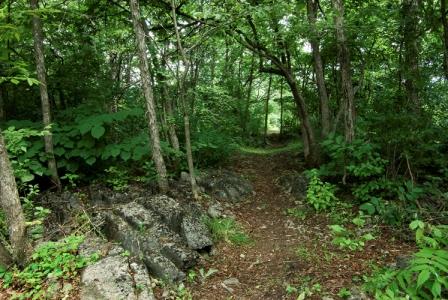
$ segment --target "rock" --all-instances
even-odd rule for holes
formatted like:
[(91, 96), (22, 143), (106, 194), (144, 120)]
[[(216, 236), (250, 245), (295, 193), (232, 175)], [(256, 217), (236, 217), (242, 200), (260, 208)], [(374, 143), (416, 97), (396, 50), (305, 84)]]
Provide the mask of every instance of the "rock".
[(352, 287), (350, 290), (351, 295), (346, 299), (350, 300), (369, 300), (370, 298), (364, 293), (360, 287)]
[(190, 182), (190, 177), (189, 173), (182, 171), (180, 174), (180, 180), (184, 182)]
[(239, 202), (247, 196), (251, 194), (253, 190), (253, 188), (250, 182), (242, 177), (230, 171), (224, 170), (214, 170), (205, 172), (199, 176), (198, 181), (198, 185), (208, 194), (219, 199), (234, 202)]
[(227, 279), (223, 281), (224, 284), (228, 286), (235, 285), (239, 285), (240, 283), (238, 279), (236, 278), (232, 278), (234, 277)]
[(183, 218), (181, 225), (181, 232), (182, 236), (186, 239), (188, 245), (191, 249), (198, 250), (204, 250), (209, 251), (213, 243), (211, 236), (207, 227), (202, 221), (201, 219), (193, 217), (192, 215), (188, 215)]
[(399, 256), (396, 258), (395, 267), (398, 269), (404, 269), (408, 267), (412, 258), (411, 256)]
[(210, 205), (207, 211), (207, 214), (212, 218), (219, 218), (223, 216), (224, 214), (224, 210), (220, 204), (216, 202)]
[[(114, 244), (114, 251), (109, 252), (109, 254), (95, 263), (86, 267), (81, 274), (80, 300), (119, 300), (123, 299), (130, 300), (151, 300), (155, 299), (152, 292), (148, 273), (144, 265), (130, 259), (127, 255), (124, 255), (125, 250)], [(104, 245), (99, 239), (95, 241), (90, 240), (87, 244), (83, 244), (83, 249), (84, 253), (92, 253), (96, 251)], [(90, 245), (93, 245), (93, 249), (89, 249)]]
[(306, 195), (308, 183), (308, 180), (303, 174), (293, 173), (291, 174), (287, 174), (282, 176), (277, 179), (278, 184), (281, 186), (284, 191), (292, 195), (296, 199), (300, 201), (306, 199)]

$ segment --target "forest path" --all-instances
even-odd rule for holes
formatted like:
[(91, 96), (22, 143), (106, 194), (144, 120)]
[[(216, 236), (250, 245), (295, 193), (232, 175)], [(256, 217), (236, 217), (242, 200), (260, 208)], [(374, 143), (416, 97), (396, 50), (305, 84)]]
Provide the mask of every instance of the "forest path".
[[(250, 180), (253, 185), (255, 193), (240, 204), (230, 209), (253, 242), (249, 245), (239, 246), (221, 242), (216, 246), (217, 254), (204, 262), (200, 267), (206, 272), (211, 269), (219, 270), (202, 282), (188, 285), (195, 299), (296, 299), (300, 293), (307, 292), (306, 299), (322, 299), (327, 295), (333, 299), (340, 299), (337, 295), (341, 288), (360, 284), (361, 276), (371, 270), (373, 264), (381, 264), (393, 262), (398, 253), (402, 253), (406, 247), (400, 242), (392, 242), (388, 233), (381, 233), (381, 237), (367, 244), (363, 251), (352, 252), (337, 249), (331, 242), (332, 237), (327, 226), (335, 221), (330, 215), (309, 213), (304, 220), (287, 214), (288, 209), (296, 207), (294, 199), (283, 191), (276, 183), (276, 179), (283, 174), (303, 170), (302, 163), (297, 156), (298, 150), (294, 147), (289, 147), (255, 151), (243, 151), (231, 160), (231, 169)], [(228, 280), (237, 278), (240, 284), (222, 286)]]
[[(234, 246), (223, 242), (217, 245), (217, 254), (204, 267), (205, 271), (211, 268), (219, 270), (216, 274), (201, 285), (192, 287), (194, 299), (282, 299), (285, 292), (285, 284), (293, 278), (298, 270), (304, 268), (297, 260), (296, 249), (303, 239), (303, 235), (291, 226), (288, 227), (288, 219), (285, 213), (288, 208), (294, 207), (294, 200), (282, 191), (275, 181), (282, 174), (302, 169), (299, 160), (293, 157), (293, 152), (282, 152), (280, 148), (277, 154), (277, 149), (253, 151), (245, 151), (233, 158), (230, 168), (252, 182), (255, 193), (240, 204), (231, 209), (238, 223), (242, 226), (253, 242), (245, 246)], [(237, 278), (241, 284), (229, 286), (234, 292), (227, 291), (221, 283), (230, 278)]]

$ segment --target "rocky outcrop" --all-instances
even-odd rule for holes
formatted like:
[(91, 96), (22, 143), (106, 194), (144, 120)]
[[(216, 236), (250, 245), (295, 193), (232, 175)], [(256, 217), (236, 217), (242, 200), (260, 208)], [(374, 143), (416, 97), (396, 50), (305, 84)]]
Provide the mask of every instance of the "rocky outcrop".
[(117, 245), (109, 244), (99, 239), (88, 239), (81, 247), (80, 254), (86, 256), (99, 251), (105, 256), (95, 263), (86, 267), (81, 274), (80, 299), (85, 300), (151, 300), (155, 299), (152, 292), (148, 273), (145, 266), (141, 263), (129, 257), (123, 248)]
[(303, 174), (295, 173), (290, 174), (282, 175), (277, 180), (278, 185), (287, 193), (288, 193), (292, 196), (297, 200), (301, 201), (307, 198), (306, 196), (308, 184), (308, 180)]
[(224, 200), (234, 202), (239, 202), (252, 193), (253, 189), (252, 185), (249, 181), (233, 172), (225, 170), (214, 170), (205, 172), (199, 176), (197, 181), (199, 186), (203, 189), (203, 191), (211, 196), (216, 198), (220, 200)]
[(198, 251), (209, 251), (213, 244), (209, 230), (202, 221), (203, 217), (200, 207), (192, 204), (187, 204), (163, 195), (148, 197), (139, 197), (132, 202), (115, 205), (110, 209), (102, 213), (104, 219), (103, 230), (108, 239), (118, 242), (133, 255), (141, 259), (153, 275), (171, 281), (179, 281), (185, 278), (184, 271), (196, 264), (199, 256)]

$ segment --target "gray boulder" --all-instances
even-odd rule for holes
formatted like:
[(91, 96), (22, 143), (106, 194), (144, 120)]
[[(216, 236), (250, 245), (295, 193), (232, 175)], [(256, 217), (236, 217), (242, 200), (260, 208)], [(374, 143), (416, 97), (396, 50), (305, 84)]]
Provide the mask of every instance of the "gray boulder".
[(145, 266), (138, 262), (131, 259), (125, 254), (125, 250), (119, 246), (108, 244), (98, 239), (96, 240), (90, 240), (83, 244), (80, 251), (82, 255), (89, 255), (97, 251), (104, 251), (105, 248), (109, 249), (103, 258), (93, 264), (86, 267), (81, 274), (80, 299), (83, 300), (151, 300), (155, 299), (152, 292), (148, 273)]
[(297, 200), (301, 201), (307, 198), (306, 196), (308, 184), (308, 180), (305, 175), (296, 173), (290, 173), (292, 174), (281, 175), (277, 180), (278, 183), (283, 190), (293, 196)]
[(214, 170), (205, 172), (199, 176), (198, 181), (198, 185), (209, 195), (218, 199), (225, 200), (232, 202), (239, 202), (252, 193), (253, 189), (252, 184), (247, 180), (235, 173), (227, 170)]

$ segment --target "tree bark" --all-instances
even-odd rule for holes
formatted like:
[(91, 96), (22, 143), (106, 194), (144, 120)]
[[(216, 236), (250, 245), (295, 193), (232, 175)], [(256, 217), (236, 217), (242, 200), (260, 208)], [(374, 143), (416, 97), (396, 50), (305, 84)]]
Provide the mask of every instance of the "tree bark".
[(15, 262), (19, 264), (23, 264), (25, 259), (26, 247), (26, 227), (25, 220), (20, 201), (16, 183), (12, 167), (7, 153), (6, 146), (1, 130), (0, 131), (0, 204), (2, 209), (5, 214), (9, 230), (9, 234), (12, 251), (12, 257)]
[(419, 97), (420, 87), (419, 89), (420, 81), (419, 66), (418, 25), (418, 0), (403, 0), (402, 9), (404, 52), (404, 62), (403, 66), (404, 70), (403, 74), (405, 81), (405, 89), (408, 102), (413, 109), (418, 113), (420, 110), (420, 101)]
[(441, 18), (443, 27), (443, 31), (444, 51), (444, 61), (443, 65), (444, 67), (445, 77), (448, 81), (448, 26), (447, 15), (446, 0), (441, 0), (441, 7), (440, 5), (441, 13)]
[(324, 71), (322, 59), (320, 52), (319, 39), (319, 35), (316, 28), (316, 23), (318, 4), (318, 0), (307, 0), (307, 11), (308, 19), (310, 26), (310, 43), (312, 48), (314, 71), (315, 69), (316, 80), (320, 101), (321, 122), (322, 130), (322, 137), (325, 138), (328, 134), (330, 130), (330, 116), (328, 100), (328, 95), (325, 83), (324, 75)]
[(283, 113), (284, 109), (283, 96), (283, 81), (281, 78), (280, 87), (280, 138), (284, 137), (283, 136)]
[(253, 53), (251, 61), (250, 74), (249, 72), (248, 82), (248, 86), (245, 104), (243, 115), (242, 126), (243, 134), (248, 135), (248, 130), (247, 126), (249, 121), (250, 116), (249, 112), (250, 108), (250, 102), (252, 94), (252, 89), (254, 76), (255, 62), (255, 53)]
[(350, 54), (344, 28), (344, 11), (343, 0), (332, 0), (333, 7), (335, 11), (334, 24), (335, 22), (336, 33), (338, 48), (341, 73), (341, 78), (342, 92), (344, 100), (345, 132), (345, 140), (350, 143), (352, 142), (355, 136), (355, 117), (354, 94), (351, 75), (351, 69)]
[(271, 91), (272, 79), (272, 74), (269, 75), (269, 79), (267, 95), (265, 102), (265, 111), (264, 130), (264, 145), (267, 145), (268, 126), (269, 107), (269, 100)]
[(3, 87), (0, 83), (0, 121), (3, 121), (5, 117), (4, 108), (4, 104), (3, 91)]
[(140, 10), (138, 0), (129, 0), (130, 7), (135, 36), (136, 44), (138, 50), (139, 66), (143, 91), (146, 102), (146, 106), (148, 117), (148, 123), (151, 141), (152, 152), (152, 156), (158, 176), (157, 180), (160, 191), (163, 193), (167, 192), (169, 188), (168, 184), (166, 167), (162, 153), (160, 143), (159, 129), (158, 128), (154, 97), (149, 75), (148, 67), (147, 51), (144, 32), (140, 20)]
[(179, 94), (183, 109), (184, 119), (185, 140), (185, 144), (187, 157), (187, 161), (189, 172), (190, 182), (192, 190), (193, 196), (197, 200), (199, 197), (199, 188), (198, 188), (195, 175), (193, 158), (191, 144), (190, 125), (189, 112), (185, 97), (186, 97), (186, 88), (185, 84), (186, 80), (186, 76), (188, 75), (190, 67), (190, 63), (187, 58), (183, 47), (181, 41), (177, 21), (176, 12), (175, 8), (174, 1), (171, 1), (172, 11), (172, 16), (174, 24), (176, 38), (177, 42), (177, 46), (184, 64), (185, 70), (183, 76), (179, 78)]
[(44, 135), (45, 151), (48, 158), (48, 168), (50, 172), (53, 183), (55, 184), (58, 190), (61, 190), (61, 183), (58, 174), (56, 161), (53, 148), (53, 140), (50, 126), (51, 124), (51, 109), (48, 95), (46, 75), (43, 40), (43, 32), (41, 20), (36, 11), (38, 10), (38, 0), (30, 0), (30, 4), (31, 10), (35, 11), (32, 18), (32, 27), (34, 43), (35, 57), (37, 72), (37, 77), (40, 82), (40, 92), (44, 127), (47, 129), (47, 133)]

